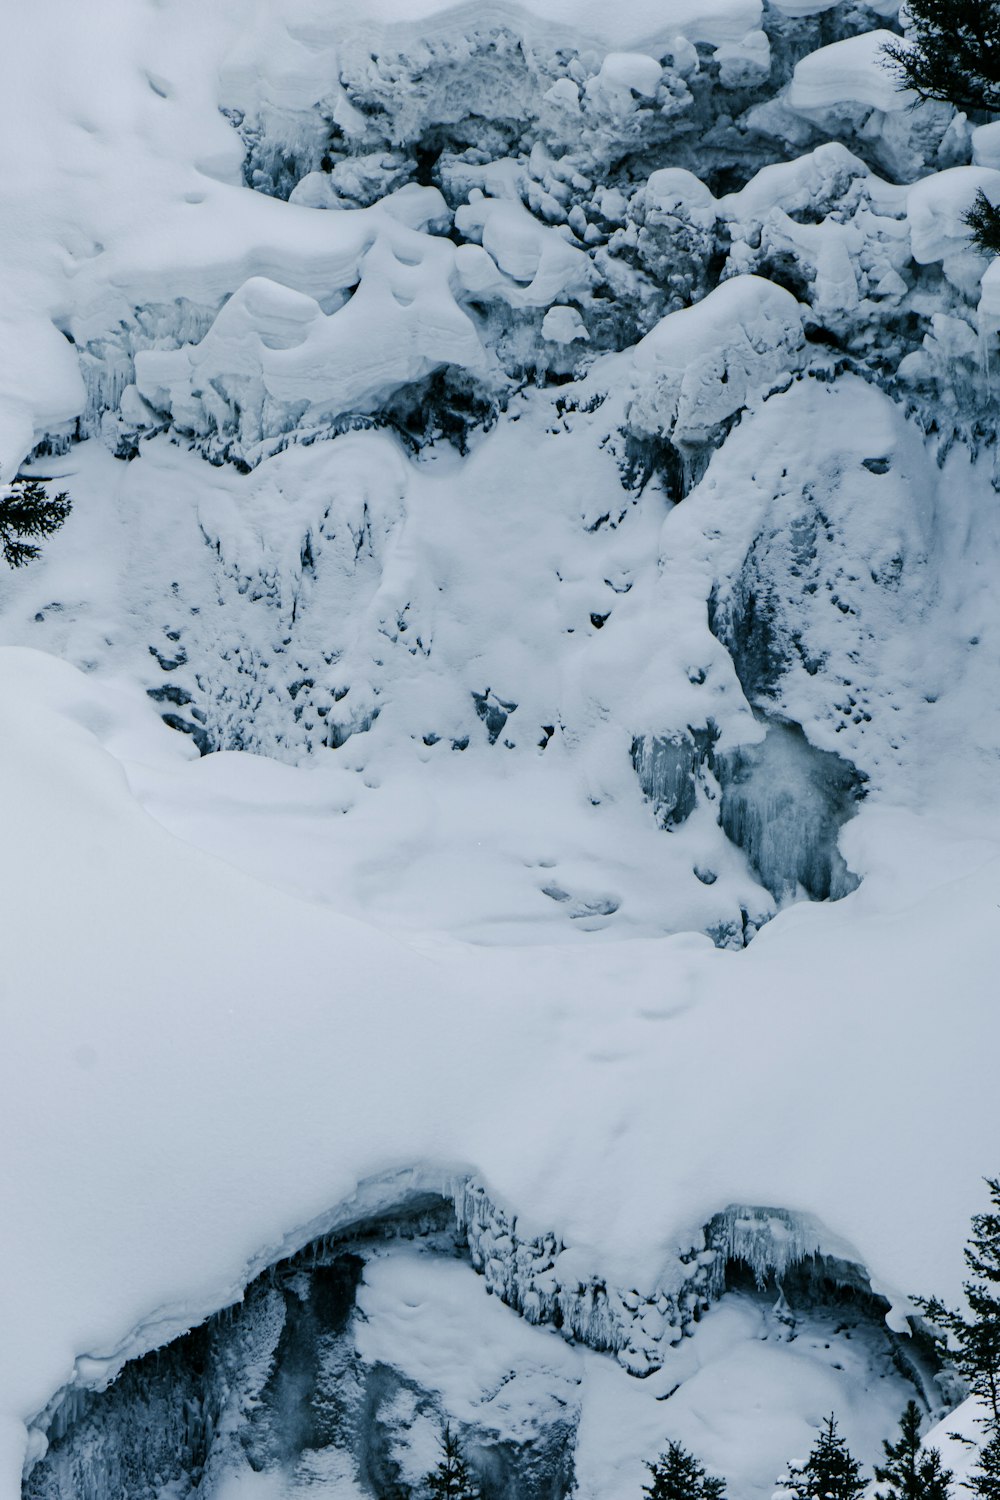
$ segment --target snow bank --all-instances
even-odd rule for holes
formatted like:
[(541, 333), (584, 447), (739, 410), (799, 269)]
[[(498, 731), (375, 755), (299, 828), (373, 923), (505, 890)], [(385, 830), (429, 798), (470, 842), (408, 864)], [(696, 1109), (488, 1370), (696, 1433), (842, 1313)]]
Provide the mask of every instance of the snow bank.
[(846, 102), (860, 104), (887, 114), (903, 111), (913, 106), (914, 96), (906, 90), (899, 89), (892, 69), (882, 58), (885, 45), (898, 42), (897, 34), (887, 31), (870, 31), (856, 35), (817, 49), (796, 64), (787, 98), (791, 108), (805, 111), (822, 110)]
[[(7, 1304), (1, 1394), (8, 1420), (3, 1458), (13, 1494), (22, 1446), (16, 1419), (31, 1417), (78, 1366), (80, 1378), (158, 1341), (228, 1301), (257, 1266), (340, 1218), (363, 1178), (374, 1178), (368, 1208), (402, 1191), (392, 1169), (420, 1161), (423, 1183), (471, 1163), (531, 1235), (556, 1227), (583, 1266), (637, 1288), (656, 1286), (666, 1251), (732, 1200), (814, 1210), (848, 1242), (882, 1288), (955, 1290), (962, 1226), (979, 1199), (978, 1171), (955, 1172), (970, 1139), (990, 1137), (989, 1046), (968, 1055), (966, 1035), (982, 1035), (993, 969), (987, 948), (989, 881), (984, 871), (893, 903), (877, 880), (856, 912), (804, 907), (764, 932), (740, 962), (693, 937), (613, 949), (497, 951), (485, 967), (477, 950), (442, 942), (401, 945), (311, 903), (286, 898), (164, 834), (136, 808), (119, 770), (83, 724), (122, 737), (121, 705), (66, 667), (36, 653), (3, 653), (4, 695), (23, 706), (5, 741), (8, 847), (19, 852), (2, 870), (10, 911), (24, 890), (44, 890), (46, 910), (60, 912), (58, 944), (28, 921), (9, 931), (5, 972), (10, 991), (3, 1097), (8, 1137), (29, 1117), (39, 1124), (5, 1168)], [(758, 1060), (729, 1074), (727, 1111), (703, 1112), (704, 1066), (718, 1067), (720, 1035), (727, 1055)], [(944, 1101), (952, 1079), (963, 1107), (925, 1112), (927, 1092)], [(954, 946), (965, 952), (965, 981), (957, 996), (950, 982)], [(951, 992), (954, 1024), (942, 1033), (934, 997)], [(813, 1038), (816, 1014), (837, 1015), (819, 1055)], [(875, 1142), (886, 1172), (856, 1172)], [(886, 1068), (906, 1036), (906, 1070)]]
[(586, 38), (610, 47), (639, 50), (680, 36), (712, 44), (739, 38), (757, 25), (761, 14), (760, 0), (675, 0), (668, 17), (652, 0), (628, 0), (612, 20), (598, 0), (545, 0), (522, 0), (518, 3), (457, 3), (447, 0), (366, 0), (364, 17), (355, 18), (354, 26), (339, 24), (341, 33), (364, 29), (370, 43), (373, 24), (385, 29), (385, 38), (395, 41), (410, 31), (423, 38), (446, 29), (455, 33), (474, 24), (477, 28), (504, 25), (529, 36)]

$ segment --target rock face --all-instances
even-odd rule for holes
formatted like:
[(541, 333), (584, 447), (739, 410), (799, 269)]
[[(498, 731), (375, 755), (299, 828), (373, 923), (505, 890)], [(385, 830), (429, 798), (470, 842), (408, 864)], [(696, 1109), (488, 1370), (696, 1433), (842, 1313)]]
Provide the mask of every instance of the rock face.
[(581, 1282), (571, 1254), (552, 1236), (526, 1241), (477, 1185), (463, 1183), (454, 1204), (429, 1199), (382, 1219), (363, 1222), (311, 1244), (249, 1285), (240, 1302), (168, 1346), (127, 1365), (106, 1392), (67, 1395), (47, 1422), (48, 1452), (26, 1475), (24, 1500), (107, 1500), (108, 1496), (225, 1495), (260, 1474), (292, 1494), (304, 1489), (339, 1495), (421, 1495), (446, 1425), (455, 1434), (488, 1500), (560, 1500), (585, 1484), (594, 1424), (590, 1391), (605, 1380), (580, 1351), (617, 1352), (624, 1382), (685, 1365), (678, 1348), (704, 1318), (719, 1320), (718, 1338), (738, 1307), (777, 1302), (780, 1315), (754, 1331), (779, 1350), (796, 1337), (829, 1337), (825, 1307), (836, 1308), (835, 1352), (846, 1360), (856, 1339), (863, 1355), (851, 1365), (851, 1391), (882, 1383), (906, 1389), (893, 1361), (916, 1390), (935, 1402), (933, 1356), (879, 1329), (887, 1305), (872, 1292), (863, 1268), (821, 1251), (821, 1234), (807, 1222), (776, 1210), (729, 1209), (707, 1225), (699, 1250), (683, 1251), (665, 1285), (642, 1292), (610, 1289), (595, 1275)]
[[(474, 1006), (485, 971), (538, 1001), (489, 1129), (541, 1057), (558, 1106), (531, 1171), (541, 1199), (573, 1150), (601, 1158), (609, 1224), (631, 1205), (648, 1215), (650, 1160), (677, 1164), (659, 1191), (677, 1233), (654, 1251), (659, 1274), (615, 1275), (544, 1217), (528, 1226), (468, 1174), (488, 1171), (447, 1128), (427, 1132), (435, 1190), (356, 1221), (251, 1279), (240, 1302), (126, 1365), (105, 1391), (82, 1377), (36, 1420), (23, 1500), (273, 1500), (300, 1491), (421, 1500), (449, 1427), (490, 1500), (621, 1500), (621, 1479), (668, 1439), (708, 1436), (734, 1494), (770, 1496), (775, 1475), (816, 1418), (836, 1405), (864, 1457), (872, 1456), (915, 1389), (930, 1411), (956, 1393), (936, 1384), (934, 1358), (884, 1323), (889, 1306), (853, 1252), (765, 1192), (729, 1184), (686, 1223), (672, 1195), (694, 1176), (684, 1130), (669, 1138), (646, 1113), (633, 1151), (630, 1121), (652, 1099), (672, 1098), (682, 1074), (703, 1094), (685, 1122), (693, 1137), (710, 1111), (731, 1141), (728, 1069), (751, 1069), (686, 1023), (735, 954), (794, 901), (845, 901), (837, 920), (868, 917), (858, 882), (907, 864), (908, 820), (929, 808), (970, 848), (996, 791), (996, 335), (1000, 277), (970, 241), (964, 216), (979, 190), (1000, 202), (995, 128), (913, 101), (885, 73), (881, 47), (897, 32), (892, 4), (834, 0), (631, 0), (602, 14), (573, 0), (370, 6), (357, 25), (341, 7), (298, 0), (256, 6), (217, 0), (179, 51), (160, 5), (117, 57), (112, 103), (81, 95), (74, 56), (40, 90), (27, 83), (4, 196), (17, 230), (0, 243), (0, 479), (24, 463), (72, 491), (72, 522), (0, 596), (1, 641), (58, 655), (108, 695), (71, 709), (124, 765), (133, 797), (190, 844), (301, 901), (378, 928), (376, 946), (420, 934), (421, 956), (473, 952), (460, 992)], [(337, 942), (305, 939), (291, 984), (366, 1013), (368, 970), (339, 971)], [(550, 975), (619, 940), (587, 1037)], [(593, 1100), (612, 1099), (596, 1150), (580, 1128)], [(378, 1074), (380, 1037), (351, 1033), (364, 1067)], [(463, 1060), (477, 1085), (501, 1028)], [(761, 1391), (788, 1420), (757, 1434)], [(880, 821), (900, 839), (880, 866)], [(635, 974), (649, 989), (624, 1025)]]
[(703, 729), (688, 729), (686, 733), (675, 733), (669, 736), (644, 736), (633, 741), (632, 758), (643, 794), (654, 806), (658, 819), (665, 828), (677, 827), (685, 821), (696, 808), (698, 781), (710, 759), (713, 744), (718, 734), (716, 726), (711, 723)]
[[(541, 757), (564, 805), (596, 808), (576, 871), (510, 889), (519, 932), (542, 920), (660, 932), (700, 929), (724, 945), (742, 944), (789, 899), (838, 899), (854, 888), (837, 835), (899, 736), (884, 712), (908, 713), (873, 648), (901, 613), (924, 610), (938, 499), (928, 493), (925, 428), (938, 455), (958, 437), (977, 450), (990, 397), (975, 307), (983, 265), (961, 227), (961, 208), (1000, 174), (970, 162), (972, 135), (954, 110), (904, 101), (879, 65), (883, 11), (842, 2), (815, 16), (715, 14), (628, 52), (520, 15), (470, 10), (428, 29), (388, 25), (366, 44), (338, 22), (266, 16), (222, 57), (215, 84), (223, 114), (196, 117), (215, 142), (215, 188), (149, 205), (152, 238), (124, 233), (79, 272), (64, 320), (88, 398), (74, 422), (36, 433), (40, 455), (92, 438), (129, 463), (120, 510), (123, 550), (135, 563), (115, 625), (94, 635), (82, 604), (39, 600), (31, 641), (138, 678), (165, 723), (202, 755), (237, 750), (344, 772), (336, 800), (352, 830), (356, 776), (416, 808), (427, 794), (407, 784), (483, 775), (500, 825), (535, 799)], [(639, 793), (673, 842), (609, 879), (607, 849), (627, 847)], [(867, 452), (852, 441), (866, 389), (880, 417)], [(720, 532), (708, 549), (672, 508), (678, 501)], [(787, 444), (791, 464), (758, 482), (766, 443)], [(509, 855), (520, 871), (541, 865), (521, 835)], [(793, 452), (799, 424), (819, 421), (813, 451)], [(739, 512), (719, 499), (743, 486), (754, 492)], [(431, 925), (459, 923), (450, 893)]]

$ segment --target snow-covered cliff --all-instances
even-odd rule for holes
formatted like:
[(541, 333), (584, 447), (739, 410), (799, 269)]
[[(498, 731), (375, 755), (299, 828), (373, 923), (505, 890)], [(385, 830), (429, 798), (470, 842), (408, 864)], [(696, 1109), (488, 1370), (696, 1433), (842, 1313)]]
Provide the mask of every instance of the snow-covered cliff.
[[(911, 1388), (938, 1414), (959, 1396), (906, 1323), (911, 1292), (955, 1290), (965, 1223), (995, 1162), (993, 967), (1000, 745), (995, 276), (962, 221), (979, 188), (1000, 202), (997, 128), (899, 93), (879, 57), (899, 25), (894, 4), (676, 0), (597, 4), (261, 3), (107, 0), (97, 18), (62, 0), (5, 15), (4, 157), (0, 169), (0, 476), (39, 474), (69, 491), (74, 513), (36, 565), (0, 579), (0, 689), (5, 703), (4, 1018), (6, 1337), (0, 1350), (0, 1483), (35, 1497), (312, 1485), (343, 1495), (417, 1485), (446, 1419), (463, 1430), (489, 1494), (609, 1496), (674, 1434), (739, 1487), (761, 1493), (833, 1404), (870, 1458)], [(828, 1307), (850, 1300), (855, 1353)], [(133, 1402), (153, 1413), (132, 1449)]]

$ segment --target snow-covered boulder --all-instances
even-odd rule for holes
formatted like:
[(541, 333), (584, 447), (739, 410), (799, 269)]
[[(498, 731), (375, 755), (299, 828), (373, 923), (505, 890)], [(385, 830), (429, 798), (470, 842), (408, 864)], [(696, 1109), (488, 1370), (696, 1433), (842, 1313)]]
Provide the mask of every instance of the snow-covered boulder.
[(1000, 203), (1000, 171), (989, 167), (961, 166), (931, 175), (912, 185), (907, 194), (907, 216), (912, 256), (919, 265), (940, 264), (947, 279), (970, 301), (976, 296), (984, 268), (985, 257), (974, 244), (965, 217), (981, 190), (994, 203)]
[(634, 352), (635, 392), (627, 415), (631, 429), (686, 445), (704, 443), (756, 396), (767, 394), (771, 386), (787, 378), (801, 364), (804, 339), (801, 309), (791, 293), (756, 276), (742, 276), (723, 283), (702, 302), (667, 316), (638, 344)]
[(539, 222), (521, 203), (510, 199), (488, 198), (477, 192), (469, 203), (459, 207), (454, 218), (458, 231), (480, 245), (485, 255), (476, 253), (476, 246), (460, 247), (455, 263), (459, 283), (474, 296), (492, 295), (518, 308), (547, 307), (563, 298), (571, 297), (587, 288), (594, 277), (586, 255), (555, 229)]
[(846, 104), (879, 111), (883, 115), (902, 112), (914, 104), (914, 95), (898, 88), (892, 71), (884, 59), (884, 48), (899, 41), (895, 34), (887, 31), (867, 31), (833, 43), (810, 53), (796, 64), (788, 95), (788, 103), (793, 109), (810, 112), (826, 110)]
[(136, 357), (136, 390), (152, 410), (197, 439), (211, 439), (214, 447), (252, 460), (267, 437), (316, 428), (345, 414), (370, 412), (399, 388), (449, 364), (476, 375), (487, 375), (491, 365), (471, 321), (456, 303), (448, 285), (455, 253), (451, 244), (387, 222), (363, 258), (359, 288), (340, 308), (326, 315), (316, 299), (270, 278), (252, 277), (225, 303), (207, 334), (197, 344), (172, 351), (144, 351)]
[(847, 37), (808, 54), (797, 63), (784, 100), (789, 110), (826, 134), (860, 137), (882, 166), (901, 180), (913, 180), (931, 163), (947, 165), (940, 157), (967, 149), (968, 129), (950, 106), (934, 102), (919, 103), (913, 93), (901, 87), (885, 52), (886, 45), (899, 43), (896, 33), (876, 30)]

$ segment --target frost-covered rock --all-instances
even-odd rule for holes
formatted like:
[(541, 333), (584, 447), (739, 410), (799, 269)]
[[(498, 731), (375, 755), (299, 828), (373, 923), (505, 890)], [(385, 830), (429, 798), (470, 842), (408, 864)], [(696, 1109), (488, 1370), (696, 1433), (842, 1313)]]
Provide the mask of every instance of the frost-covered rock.
[(1000, 202), (1000, 172), (990, 167), (957, 167), (932, 175), (913, 185), (907, 194), (907, 213), (913, 259), (920, 265), (940, 263), (945, 276), (965, 298), (971, 301), (977, 296), (986, 257), (972, 242), (965, 216), (981, 190), (993, 202)]
[[(998, 535), (992, 459), (1000, 289), (962, 221), (979, 185), (992, 195), (993, 137), (942, 104), (909, 109), (878, 60), (895, 8), (809, 0), (437, 5), (373, 0), (355, 16), (313, 3), (144, 6), (109, 0), (101, 20), (51, 0), (10, 11), (0, 275), (0, 457), (70, 489), (74, 511), (37, 566), (6, 579), (0, 604), (5, 822), (3, 1104), (21, 1149), (5, 1187), (0, 1482), (14, 1495), (27, 1440), (40, 1500), (62, 1493), (390, 1492), (419, 1484), (450, 1421), (491, 1499), (639, 1493), (643, 1459), (676, 1437), (746, 1494), (768, 1495), (778, 1461), (809, 1446), (811, 1420), (836, 1405), (858, 1450), (875, 1457), (911, 1387), (933, 1408), (954, 1399), (905, 1338), (906, 1289), (957, 1294), (963, 1226), (977, 1205), (975, 1143), (995, 1138), (993, 963)], [(59, 942), (39, 941), (38, 892), (57, 919)]]
[(542, 337), (552, 342), (563, 345), (581, 341), (589, 341), (589, 336), (585, 324), (579, 313), (575, 308), (557, 305), (550, 308), (542, 322)]
[(899, 41), (893, 32), (873, 30), (842, 39), (810, 54), (797, 63), (786, 97), (787, 108), (828, 135), (855, 135), (881, 166), (905, 181), (914, 179), (931, 164), (950, 165), (958, 153), (968, 150), (968, 127), (950, 106), (934, 102), (918, 103), (914, 95), (900, 86), (884, 55), (885, 45)]
[(801, 312), (794, 297), (780, 287), (751, 275), (725, 282), (695, 307), (669, 315), (638, 344), (633, 357), (636, 371), (635, 390), (627, 419), (634, 430), (667, 439), (676, 445), (692, 446), (707, 443), (720, 428), (756, 398), (765, 397), (775, 385), (787, 380), (803, 361), (804, 339)]
[[(584, 291), (593, 276), (586, 258), (579, 248), (567, 242), (556, 230), (540, 224), (522, 205), (511, 200), (489, 199), (478, 194), (470, 203), (459, 208), (455, 217), (456, 229), (482, 247), (487, 260), (472, 256), (467, 249), (457, 254), (458, 275), (466, 290), (479, 296), (492, 294), (517, 307), (548, 307), (566, 297)], [(492, 264), (492, 271), (479, 269)]]
[(312, 431), (348, 414), (370, 412), (400, 388), (448, 365), (485, 377), (491, 365), (470, 320), (456, 304), (449, 288), (454, 253), (449, 245), (404, 227), (386, 227), (362, 256), (359, 287), (341, 307), (326, 314), (316, 299), (267, 278), (252, 277), (230, 298), (203, 339), (193, 347), (136, 356), (136, 389), (151, 410), (191, 437), (210, 439), (213, 451), (253, 459), (267, 451), (267, 443), (293, 430)]
[[(449, 1428), (489, 1500), (515, 1493), (529, 1500), (567, 1494), (582, 1482), (603, 1495), (609, 1487), (604, 1470), (640, 1469), (620, 1429), (661, 1426), (663, 1401), (683, 1391), (668, 1411), (687, 1433), (686, 1396), (704, 1383), (706, 1363), (725, 1384), (762, 1342), (770, 1345), (756, 1372), (781, 1404), (781, 1419), (758, 1429), (753, 1458), (741, 1464), (753, 1494), (771, 1478), (789, 1422), (805, 1422), (817, 1388), (832, 1380), (870, 1413), (852, 1434), (868, 1447), (895, 1401), (915, 1387), (933, 1400), (933, 1362), (907, 1359), (904, 1342), (878, 1327), (880, 1308), (862, 1269), (839, 1257), (808, 1220), (780, 1211), (729, 1207), (708, 1228), (711, 1247), (686, 1257), (689, 1281), (714, 1268), (718, 1302), (688, 1348), (674, 1325), (661, 1370), (643, 1368), (643, 1381), (501, 1305), (461, 1256), (441, 1205), (425, 1200), (420, 1207), (316, 1241), (249, 1284), (238, 1303), (156, 1353), (128, 1364), (107, 1392), (69, 1391), (36, 1434), (48, 1447), (26, 1476), (27, 1500), (54, 1500), (67, 1489), (95, 1497), (123, 1484), (138, 1495), (168, 1483), (175, 1493), (223, 1494), (247, 1485), (332, 1486), (343, 1496), (420, 1484), (438, 1462), (443, 1431)], [(654, 1336), (674, 1304), (663, 1292), (654, 1300), (629, 1290), (620, 1299), (625, 1323)], [(822, 1286), (851, 1296), (852, 1310), (805, 1306), (803, 1297)], [(812, 1356), (784, 1346), (799, 1334)]]

